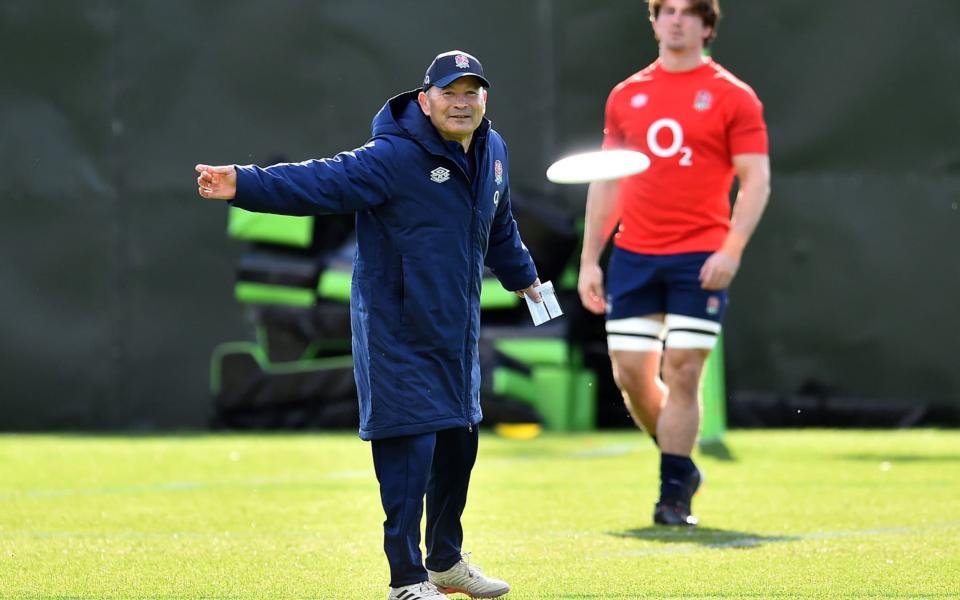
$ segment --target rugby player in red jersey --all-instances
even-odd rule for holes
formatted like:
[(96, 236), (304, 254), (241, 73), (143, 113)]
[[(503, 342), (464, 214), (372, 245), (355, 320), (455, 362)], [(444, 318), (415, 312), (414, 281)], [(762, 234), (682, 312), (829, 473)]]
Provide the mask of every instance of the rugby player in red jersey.
[[(661, 450), (661, 489), (654, 513), (655, 524), (690, 526), (698, 524), (691, 512), (691, 500), (703, 477), (691, 459), (700, 421), (699, 383), (705, 362), (718, 337), (727, 303), (727, 289), (737, 272), (744, 249), (762, 215), (768, 199), (770, 173), (767, 138), (761, 103), (752, 89), (703, 53), (714, 36), (720, 11), (718, 0), (648, 0), (650, 17), (659, 48), (658, 60), (614, 87), (606, 103), (603, 148), (640, 150), (649, 156), (652, 164), (646, 172), (616, 181), (591, 183), (587, 196), (584, 239), (578, 286), (581, 302), (591, 313), (606, 314), (607, 341), (614, 375), (633, 421), (652, 436)], [(618, 222), (605, 290), (599, 257)], [(739, 191), (731, 214), (729, 196), (734, 176), (739, 180)]]

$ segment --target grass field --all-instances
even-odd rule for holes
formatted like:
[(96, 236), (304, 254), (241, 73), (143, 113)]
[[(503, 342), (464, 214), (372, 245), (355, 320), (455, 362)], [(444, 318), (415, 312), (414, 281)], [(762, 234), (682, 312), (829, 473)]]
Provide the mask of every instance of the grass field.
[[(486, 571), (512, 582), (511, 599), (692, 598), (960, 598), (960, 431), (877, 432), (791, 431), (733, 432), (726, 439), (730, 456), (697, 456), (707, 480), (694, 505), (703, 525), (693, 532), (650, 527), (657, 463), (655, 448), (635, 432), (544, 436), (532, 441), (512, 441), (484, 432), (465, 520), (465, 548)], [(380, 549), (382, 519), (368, 445), (351, 435), (210, 435), (150, 437), (0, 435), (0, 597), (7, 599), (219, 598), (228, 599), (311, 598), (384, 599), (388, 572)]]

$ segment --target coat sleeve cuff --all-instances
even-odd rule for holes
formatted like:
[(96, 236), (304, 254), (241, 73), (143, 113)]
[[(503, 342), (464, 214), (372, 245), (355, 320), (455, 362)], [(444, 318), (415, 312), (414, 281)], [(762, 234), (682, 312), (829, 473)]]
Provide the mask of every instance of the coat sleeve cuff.
[(508, 273), (497, 273), (497, 276), (503, 287), (509, 291), (518, 291), (527, 288), (537, 279), (538, 275), (532, 260), (528, 259), (528, 263), (522, 269)]
[(253, 165), (234, 165), (236, 172), (236, 189), (234, 198), (229, 201), (230, 206), (235, 206), (239, 208), (243, 208), (248, 204), (251, 199), (251, 190), (254, 186), (250, 184), (255, 183), (256, 175)]

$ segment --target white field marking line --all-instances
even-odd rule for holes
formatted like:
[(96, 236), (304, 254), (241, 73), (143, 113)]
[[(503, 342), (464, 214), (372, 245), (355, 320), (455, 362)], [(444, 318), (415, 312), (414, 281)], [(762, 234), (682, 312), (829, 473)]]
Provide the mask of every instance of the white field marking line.
[[(764, 537), (760, 536), (736, 537), (735, 533), (719, 532), (705, 532), (698, 534), (694, 531), (651, 533), (650, 535), (612, 534), (624, 538), (645, 539), (662, 542), (664, 538), (674, 538), (678, 541), (696, 535), (702, 538), (737, 538), (729, 540), (705, 543), (690, 542), (678, 543), (671, 541), (666, 542), (674, 545), (662, 548), (602, 554), (606, 557), (628, 557), (667, 554), (686, 554), (713, 549), (752, 547), (770, 543), (797, 542), (813, 540), (859, 537), (876, 537), (886, 535), (906, 535), (931, 531), (941, 531), (960, 529), (960, 520), (943, 523), (912, 527), (879, 528), (849, 531), (826, 531)], [(196, 532), (183, 531), (146, 533), (129, 531), (109, 532), (83, 532), (11, 530), (0, 532), (0, 539), (30, 538), (49, 539), (159, 539), (282, 538), (309, 538), (326, 539), (330, 535), (323, 532), (293, 531), (256, 532), (248, 531)], [(548, 530), (533, 532), (534, 537), (567, 538), (594, 537), (598, 532), (579, 530)], [(503, 532), (487, 531), (485, 535), (509, 536), (518, 532), (512, 530)]]
[(88, 539), (108, 541), (113, 540), (177, 540), (182, 539), (186, 540), (251, 539), (328, 539), (332, 536), (329, 532), (307, 531), (278, 531), (262, 532), (240, 531), (204, 532), (176, 531), (168, 532), (140, 532), (132, 531), (98, 532), (44, 531), (16, 530), (0, 531), (0, 540), (9, 539)]
[[(99, 600), (121, 598), (125, 598), (129, 596), (119, 596), (96, 594), (98, 595), (72, 595), (68, 596), (56, 595), (32, 595), (28, 597), (32, 600)], [(241, 600), (248, 596), (237, 596), (233, 595), (221, 596), (222, 595), (212, 596), (206, 594), (202, 596), (203, 600)], [(178, 595), (149, 595), (150, 600), (183, 600), (186, 596)]]
[(345, 470), (322, 473), (315, 479), (301, 479), (260, 477), (247, 479), (205, 482), (201, 481), (177, 481), (153, 484), (83, 488), (43, 489), (25, 490), (21, 492), (0, 492), (0, 501), (18, 498), (34, 498), (120, 494), (152, 493), (163, 492), (185, 492), (219, 488), (242, 487), (263, 487), (297, 485), (309, 485), (321, 483), (326, 480), (340, 480), (374, 478), (373, 468), (367, 469)]
[(598, 448), (590, 448), (570, 453), (565, 453), (549, 454), (551, 453), (525, 455), (513, 457), (495, 457), (483, 458), (477, 462), (479, 466), (490, 464), (513, 464), (539, 461), (601, 458), (624, 456), (647, 446), (640, 443), (622, 443)]
[(582, 450), (572, 455), (576, 458), (585, 458), (606, 457), (621, 456), (633, 452), (640, 444), (628, 443), (616, 445), (591, 449)]
[(603, 556), (629, 557), (668, 554), (688, 554), (712, 549), (745, 548), (760, 546), (770, 543), (794, 542), (855, 537), (876, 537), (888, 535), (907, 535), (932, 531), (960, 529), (960, 520), (942, 523), (911, 527), (879, 528), (848, 531), (826, 531), (770, 536), (745, 536), (739, 537), (732, 533), (720, 532), (705, 532), (699, 535), (695, 531), (674, 533), (667, 531), (660, 533), (652, 532), (648, 535), (626, 534), (614, 534), (621, 537), (663, 542), (663, 538), (673, 538), (679, 542), (686, 537), (715, 538), (735, 538), (722, 541), (704, 543), (695, 541), (684, 542), (673, 546), (616, 553), (608, 553)]

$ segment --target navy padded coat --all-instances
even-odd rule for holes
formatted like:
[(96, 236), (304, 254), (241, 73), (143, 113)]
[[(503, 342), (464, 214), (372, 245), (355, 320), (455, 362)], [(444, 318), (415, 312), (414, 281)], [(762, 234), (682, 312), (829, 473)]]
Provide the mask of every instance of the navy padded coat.
[(506, 144), (485, 118), (475, 133), (470, 151), (475, 152), (476, 173), (471, 181), (467, 158), (459, 144), (444, 140), (418, 106), (416, 90), (391, 98), (373, 119), (372, 139), (362, 147), (330, 158), (268, 167), (238, 166), (235, 206), (252, 211), (291, 215), (356, 212), (357, 247), (354, 259), (351, 298), (352, 345), (360, 414), (360, 437), (365, 440), (411, 435), (474, 425), (482, 419), (479, 397), (480, 374), (478, 352), (481, 283), (484, 265), (488, 265), (506, 289), (513, 291), (528, 287), (538, 277), (529, 253), (522, 243), (511, 211)]

